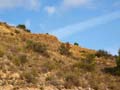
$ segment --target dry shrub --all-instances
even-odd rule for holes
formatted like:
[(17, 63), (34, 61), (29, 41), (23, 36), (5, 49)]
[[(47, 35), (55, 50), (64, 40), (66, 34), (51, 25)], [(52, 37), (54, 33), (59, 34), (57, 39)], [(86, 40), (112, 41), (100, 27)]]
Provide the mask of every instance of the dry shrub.
[(62, 43), (59, 48), (59, 51), (61, 55), (71, 56), (69, 55), (71, 55), (70, 48), (70, 44), (69, 43), (63, 44), (65, 43)]
[(28, 84), (29, 83), (36, 84), (38, 80), (37, 77), (38, 77), (38, 73), (34, 70), (30, 70), (32, 71), (23, 72), (22, 76), (25, 80)]
[(79, 76), (78, 76), (74, 73), (67, 73), (65, 77), (65, 81), (64, 86), (66, 88), (71, 88), (75, 86), (78, 86), (76, 87), (80, 86)]
[(44, 44), (40, 42), (35, 42), (32, 40), (27, 40), (26, 44), (26, 48), (31, 50), (31, 49), (35, 52), (42, 54), (44, 56), (49, 57), (49, 55), (47, 51), (47, 45)]
[(0, 50), (0, 57), (3, 57), (4, 53), (5, 53), (3, 49), (1, 47)]

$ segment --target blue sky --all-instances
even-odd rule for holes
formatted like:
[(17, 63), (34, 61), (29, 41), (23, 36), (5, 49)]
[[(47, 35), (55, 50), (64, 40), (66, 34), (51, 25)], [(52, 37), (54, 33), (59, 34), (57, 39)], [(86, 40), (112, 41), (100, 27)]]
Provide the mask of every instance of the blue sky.
[(8, 23), (12, 25), (25, 24), (32, 32), (37, 33), (48, 33), (52, 34), (56, 36), (61, 40), (65, 42), (69, 42), (72, 43), (77, 42), (81, 45), (80, 46), (94, 49), (98, 50), (99, 49), (103, 49), (108, 50), (111, 54), (116, 54), (118, 49), (120, 48), (120, 0), (0, 0), (0, 21), (3, 21)]

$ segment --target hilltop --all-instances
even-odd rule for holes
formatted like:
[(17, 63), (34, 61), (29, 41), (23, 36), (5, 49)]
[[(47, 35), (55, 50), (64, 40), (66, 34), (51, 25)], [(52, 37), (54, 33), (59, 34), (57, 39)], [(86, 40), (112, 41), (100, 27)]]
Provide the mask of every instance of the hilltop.
[(119, 90), (120, 84), (120, 76), (114, 75), (106, 71), (106, 69), (116, 67), (115, 59), (117, 59), (115, 57), (107, 53), (101, 53), (97, 51), (90, 49), (84, 48), (80, 46), (76, 45), (73, 45), (69, 43), (64, 43), (58, 40), (55, 36), (47, 34), (36, 34), (32, 33), (25, 27), (20, 27), (21, 25), (19, 27), (13, 26), (11, 26), (5, 23), (1, 22), (0, 25), (0, 90)]

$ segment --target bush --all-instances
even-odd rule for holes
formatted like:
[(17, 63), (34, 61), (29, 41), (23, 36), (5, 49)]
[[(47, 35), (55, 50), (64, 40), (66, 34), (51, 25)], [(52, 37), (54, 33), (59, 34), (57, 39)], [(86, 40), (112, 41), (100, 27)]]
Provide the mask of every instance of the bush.
[(103, 57), (108, 58), (112, 56), (112, 55), (107, 52), (108, 51), (102, 50), (98, 50), (96, 54), (94, 54), (98, 57)]
[(13, 61), (15, 65), (19, 65), (17, 66), (23, 65), (28, 61), (27, 56), (24, 54), (20, 54), (19, 56), (15, 57), (14, 61)]
[(36, 84), (38, 80), (37, 81), (38, 73), (34, 70), (30, 70), (32, 71), (25, 72), (24, 71), (22, 75), (26, 82), (29, 83)]
[(110, 68), (105, 68), (105, 72), (110, 73), (114, 75), (116, 75), (120, 76), (120, 50), (119, 48), (118, 55), (117, 57), (116, 55), (116, 67)]
[(25, 31), (30, 33), (31, 31), (32, 30), (26, 29)]
[(42, 72), (46, 72), (59, 69), (61, 66), (62, 65), (58, 62), (53, 60), (54, 61), (47, 61), (43, 63), (42, 68)]
[(49, 35), (49, 33), (45, 33), (48, 35)]
[(16, 31), (15, 29), (15, 33), (18, 34), (21, 32), (17, 30)]
[(116, 64), (119, 69), (120, 69), (120, 50), (119, 48), (118, 55), (118, 56), (116, 60)]
[(4, 52), (1, 48), (0, 50), (0, 57), (3, 57), (4, 53)]
[(26, 48), (31, 49), (35, 48), (34, 47), (34, 45), (35, 43), (31, 40), (27, 40), (26, 43)]
[(59, 48), (60, 54), (69, 56), (70, 54), (71, 56), (70, 47), (69, 43), (63, 44), (65, 43), (62, 43)]
[(65, 77), (65, 81), (64, 86), (66, 88), (71, 88), (75, 86), (77, 87), (81, 85), (80, 84), (79, 78), (76, 74), (72, 73), (68, 73)]
[(80, 45), (76, 42), (75, 41), (74, 45), (78, 46)]
[(80, 62), (73, 65), (74, 69), (76, 67), (80, 69), (84, 69), (86, 71), (94, 71), (95, 69), (95, 59), (94, 58), (95, 56), (91, 54), (87, 56), (85, 60), (81, 60)]
[(20, 24), (16, 27), (22, 29), (26, 29), (26, 26), (24, 24)]
[(29, 32), (31, 32), (29, 29), (28, 30), (24, 24), (19, 24), (17, 27), (17, 28), (24, 29), (24, 31)]
[(44, 55), (48, 56), (47, 50), (47, 46), (45, 44), (38, 42), (33, 42), (32, 40), (28, 40), (26, 43), (26, 45), (27, 43), (26, 48), (31, 49), (36, 52)]

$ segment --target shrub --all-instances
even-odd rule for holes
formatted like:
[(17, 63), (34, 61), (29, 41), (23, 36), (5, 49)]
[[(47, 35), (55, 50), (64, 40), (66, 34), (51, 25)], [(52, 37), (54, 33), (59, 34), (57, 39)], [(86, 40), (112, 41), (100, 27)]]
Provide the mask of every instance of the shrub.
[(76, 42), (75, 41), (74, 45), (78, 46), (80, 45)]
[(26, 29), (26, 26), (24, 24), (20, 24), (16, 26), (18, 27), (16, 28), (25, 29)]
[(17, 30), (16, 31), (15, 29), (15, 33), (18, 34), (21, 32)]
[(119, 48), (118, 55), (117, 57), (116, 55), (116, 67), (110, 68), (105, 68), (105, 72), (110, 73), (114, 75), (116, 75), (120, 76), (120, 50)]
[(118, 55), (118, 56), (116, 60), (116, 64), (119, 69), (120, 69), (120, 50), (119, 48)]
[(38, 75), (36, 71), (35, 73), (35, 70), (30, 70), (32, 71), (25, 72), (24, 71), (22, 75), (26, 82), (29, 83), (36, 84), (38, 80), (37, 79)]
[(28, 29), (24, 30), (27, 32), (31, 32), (32, 31)]
[(26, 48), (31, 49), (36, 52), (44, 55), (49, 56), (47, 52), (47, 46), (45, 44), (38, 42), (33, 42), (32, 40), (28, 40), (26, 43), (26, 45), (27, 43)]
[(26, 43), (26, 48), (31, 49), (35, 48), (34, 47), (34, 42), (31, 40), (27, 40)]
[(45, 33), (48, 35), (49, 35), (49, 33)]
[(69, 56), (70, 54), (71, 56), (70, 47), (69, 43), (63, 44), (65, 43), (62, 43), (59, 48), (60, 54)]
[(94, 71), (95, 69), (95, 59), (94, 58), (95, 56), (91, 54), (87, 56), (85, 60), (81, 60), (80, 62), (73, 65), (74, 69), (76, 67), (80, 69), (84, 69), (86, 71)]
[(17, 28), (24, 29), (24, 31), (29, 32), (31, 32), (29, 29), (28, 30), (24, 24), (19, 24), (17, 27)]
[(107, 52), (108, 51), (102, 50), (98, 50), (96, 54), (94, 54), (98, 57), (103, 57), (108, 58), (112, 56), (112, 55)]
[(71, 88), (75, 86), (77, 86), (77, 88), (80, 84), (79, 78), (76, 74), (72, 73), (68, 73), (65, 77), (65, 83), (64, 84), (65, 88)]
[(0, 57), (3, 57), (4, 53), (4, 52), (0, 47)]
[(17, 65), (21, 66), (19, 65), (24, 65), (28, 60), (26, 55), (25, 54), (21, 54), (16, 57), (15, 58), (13, 62), (15, 62), (13, 63)]
[(45, 61), (47, 62), (43, 63), (42, 67), (42, 71), (45, 72), (46, 72), (58, 69), (59, 67), (60, 69), (61, 64), (59, 62), (53, 61)]
[(47, 49), (45, 44), (40, 43), (36, 43), (34, 46), (34, 51), (41, 53), (45, 53)]

